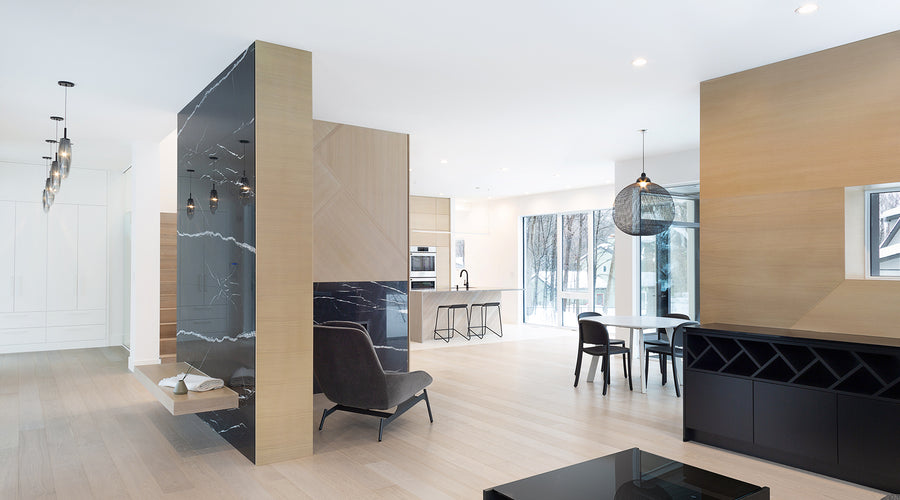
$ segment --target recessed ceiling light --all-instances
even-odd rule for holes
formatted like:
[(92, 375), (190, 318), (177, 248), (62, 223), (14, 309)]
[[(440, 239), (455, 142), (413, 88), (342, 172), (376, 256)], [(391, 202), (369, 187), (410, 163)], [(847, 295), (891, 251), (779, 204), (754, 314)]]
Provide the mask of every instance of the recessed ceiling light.
[(448, 162), (448, 160), (446, 159), (441, 159), (440, 162), (442, 164), (447, 164)]
[(818, 5), (813, 3), (809, 3), (801, 6), (796, 9), (795, 8), (795, 12), (799, 14), (810, 14), (816, 12), (818, 8)]
[(411, 168), (409, 168), (409, 172), (412, 172), (414, 170)]
[(641, 67), (646, 65), (648, 61), (644, 57), (640, 57), (635, 59), (630, 63), (634, 66), (637, 67)]
[(530, 195), (531, 193), (527, 191), (523, 193), (526, 195)]
[(504, 167), (500, 169), (502, 172), (506, 172), (510, 170), (509, 169), (508, 167)]
[(441, 192), (442, 193), (438, 193), (439, 196), (443, 196), (445, 194)]
[(558, 173), (554, 174), (554, 177), (558, 177), (557, 178), (561, 176), (559, 175), (561, 174)]

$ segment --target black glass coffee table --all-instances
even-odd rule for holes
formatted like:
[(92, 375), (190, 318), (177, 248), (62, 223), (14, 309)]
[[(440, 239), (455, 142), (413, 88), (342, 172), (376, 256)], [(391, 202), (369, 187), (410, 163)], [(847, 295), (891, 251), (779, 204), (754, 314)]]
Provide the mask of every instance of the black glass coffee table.
[(684, 499), (721, 500), (730, 499), (753, 500), (770, 499), (769, 488), (751, 484), (633, 448), (617, 453), (484, 490), (484, 500), (512, 499), (517, 500), (547, 499), (564, 500), (595, 499), (599, 500), (666, 499), (679, 500)]

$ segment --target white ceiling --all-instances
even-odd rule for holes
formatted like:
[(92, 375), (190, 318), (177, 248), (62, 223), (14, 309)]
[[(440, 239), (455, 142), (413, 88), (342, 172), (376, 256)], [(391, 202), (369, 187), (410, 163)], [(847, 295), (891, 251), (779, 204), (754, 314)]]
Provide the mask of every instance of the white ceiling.
[[(900, 29), (900, 0), (819, 0), (820, 11), (804, 17), (793, 12), (802, 0), (555, 0), (479, 1), (389, 0), (385, 1), (207, 0), (134, 2), (111, 0), (76, 1), (6, 2), (0, 36), (0, 161), (38, 163), (47, 150), (42, 140), (54, 134), (49, 115), (62, 113), (63, 92), (56, 80), (70, 79), (69, 120), (77, 165), (121, 169), (129, 164), (132, 143), (159, 140), (175, 128), (175, 114), (252, 41), (258, 39), (312, 51), (314, 64), (314, 118), (409, 133), (411, 137), (411, 193), (469, 197), (506, 196), (613, 182), (613, 161), (641, 156), (639, 128), (647, 128), (647, 156), (699, 147), (699, 85), (701, 81)], [(650, 63), (639, 69), (629, 63), (641, 55)]]

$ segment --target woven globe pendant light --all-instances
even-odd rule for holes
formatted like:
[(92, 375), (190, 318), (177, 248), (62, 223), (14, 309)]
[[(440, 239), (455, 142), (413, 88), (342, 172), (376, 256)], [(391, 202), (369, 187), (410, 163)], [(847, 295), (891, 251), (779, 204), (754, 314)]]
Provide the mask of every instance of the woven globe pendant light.
[(644, 136), (647, 129), (641, 129), (642, 139), (642, 173), (635, 183), (627, 186), (618, 193), (615, 199), (613, 215), (615, 224), (621, 231), (633, 236), (649, 236), (658, 234), (668, 229), (674, 219), (675, 211), (674, 202), (669, 192), (660, 185), (652, 183), (644, 170)]

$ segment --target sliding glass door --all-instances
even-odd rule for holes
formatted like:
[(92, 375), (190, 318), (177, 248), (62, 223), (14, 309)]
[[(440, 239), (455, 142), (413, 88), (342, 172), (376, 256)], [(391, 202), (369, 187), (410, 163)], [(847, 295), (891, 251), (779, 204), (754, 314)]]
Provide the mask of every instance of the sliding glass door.
[(640, 256), (640, 310), (642, 315), (659, 316), (669, 313), (680, 313), (689, 315), (693, 320), (698, 318), (699, 310), (697, 299), (699, 295), (699, 194), (698, 187), (694, 185), (669, 189), (675, 199), (676, 211), (675, 221), (669, 229), (655, 236), (641, 237)]

